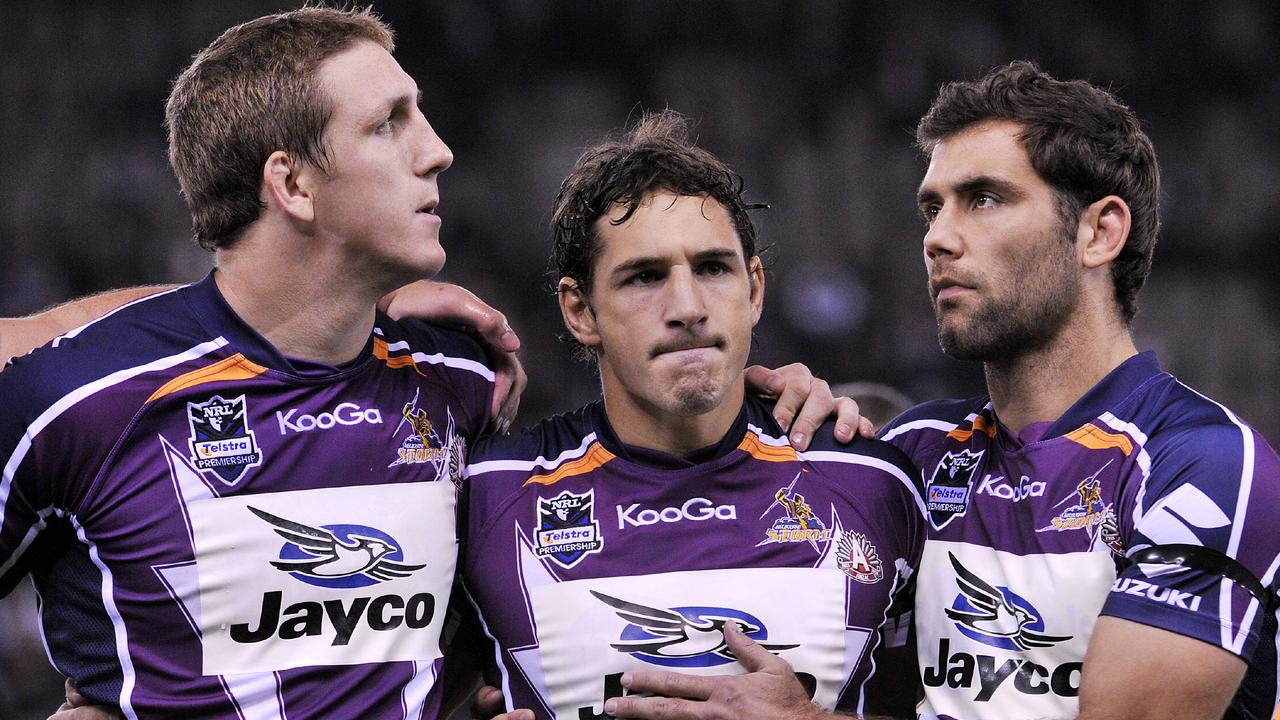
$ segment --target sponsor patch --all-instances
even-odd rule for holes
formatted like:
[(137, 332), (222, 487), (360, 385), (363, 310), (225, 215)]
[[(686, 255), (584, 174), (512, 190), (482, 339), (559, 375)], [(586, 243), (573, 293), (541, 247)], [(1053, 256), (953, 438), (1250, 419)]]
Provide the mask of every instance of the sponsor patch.
[(618, 617), (627, 622), (616, 641), (609, 645), (616, 650), (653, 665), (681, 668), (722, 666), (735, 662), (736, 658), (729, 649), (724, 636), (724, 628), (727, 623), (736, 623), (742, 631), (770, 652), (775, 653), (794, 648), (798, 644), (770, 643), (768, 629), (763, 621), (754, 615), (735, 608), (706, 606), (657, 607), (625, 600), (592, 590), (590, 594), (615, 610)]
[(956, 595), (951, 607), (945, 608), (944, 612), (962, 634), (981, 643), (1004, 650), (1023, 651), (1033, 648), (1044, 648), (1071, 639), (1072, 636), (1056, 636), (1045, 633), (1045, 623), (1039, 611), (1027, 600), (1006, 587), (998, 587), (988, 582), (961, 564), (954, 554), (948, 553), (960, 592)]
[(539, 557), (548, 557), (564, 568), (571, 568), (581, 561), (586, 555), (601, 552), (604, 542), (598, 524), (594, 517), (594, 488), (582, 494), (575, 494), (567, 490), (550, 499), (539, 497), (537, 503), (538, 518), (534, 552)]
[(782, 516), (775, 519), (765, 532), (766, 538), (758, 543), (756, 547), (777, 543), (793, 543), (806, 542), (820, 553), (819, 543), (829, 543), (833, 538), (833, 532), (817, 516), (803, 494), (796, 491), (795, 487), (804, 471), (797, 473), (789, 485), (776, 491), (775, 499), (759, 518), (763, 519), (777, 508), (782, 508)]
[(216, 395), (202, 403), (187, 403), (187, 413), (190, 432), (189, 446), (192, 452), (191, 461), (198, 470), (213, 472), (225, 485), (234, 486), (250, 468), (260, 465), (263, 455), (257, 444), (254, 431), (249, 427), (245, 395), (226, 400)]
[(883, 565), (875, 547), (864, 534), (847, 530), (842, 532), (836, 551), (837, 567), (849, 577), (860, 583), (873, 584), (883, 579), (884, 575)]
[(970, 487), (985, 450), (981, 450), (976, 453), (964, 448), (958, 452), (948, 452), (940, 459), (926, 488), (926, 505), (932, 524), (939, 529), (950, 521), (953, 517), (966, 511), (969, 499)]
[(736, 506), (731, 504), (717, 504), (707, 498), (696, 497), (688, 500), (678, 507), (670, 507), (659, 509), (643, 508), (637, 502), (627, 506), (617, 505), (618, 529), (623, 530), (629, 527), (651, 526), (659, 523), (668, 524), (689, 521), (699, 522), (713, 519), (722, 520), (737, 520)]
[[(456, 564), (455, 490), (449, 484), (427, 482), (323, 488), (275, 493), (241, 494), (189, 503), (199, 592), (183, 604), (199, 629), (205, 675), (269, 672), (311, 665), (344, 665), (407, 660), (429, 662), (440, 655), (439, 640)], [(179, 486), (192, 487), (183, 464), (173, 464)]]
[(329, 411), (325, 411), (314, 415), (303, 413), (297, 408), (292, 408), (284, 412), (276, 411), (276, 417), (280, 434), (305, 433), (317, 430), (326, 430), (341, 426), (353, 426), (363, 424), (381, 425), (383, 421), (380, 410), (376, 408), (365, 409), (352, 402), (342, 402)]

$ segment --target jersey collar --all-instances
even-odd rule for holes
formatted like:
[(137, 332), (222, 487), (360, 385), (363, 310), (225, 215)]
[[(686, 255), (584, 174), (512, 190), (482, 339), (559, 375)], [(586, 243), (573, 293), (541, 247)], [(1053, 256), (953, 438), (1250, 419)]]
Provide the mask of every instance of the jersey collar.
[(1048, 440), (1070, 432), (1110, 411), (1142, 385), (1153, 377), (1163, 373), (1154, 352), (1146, 351), (1129, 358), (1113, 370), (1078, 400), (1044, 433), (1042, 440)]

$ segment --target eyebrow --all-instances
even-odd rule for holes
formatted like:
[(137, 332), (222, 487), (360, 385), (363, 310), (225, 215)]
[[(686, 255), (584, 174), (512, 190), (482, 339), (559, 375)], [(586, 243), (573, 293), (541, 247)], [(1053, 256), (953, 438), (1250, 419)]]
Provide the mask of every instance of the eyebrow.
[[(963, 179), (951, 186), (951, 191), (956, 195), (965, 196), (984, 191), (991, 191), (1010, 199), (1018, 199), (1025, 196), (1026, 192), (1015, 184), (1004, 179), (988, 175), (977, 175)], [(940, 201), (942, 197), (938, 190), (922, 185), (917, 194), (917, 204), (922, 205)]]
[(376, 122), (381, 122), (389, 112), (399, 108), (406, 108), (412, 105), (416, 105), (420, 107), (423, 101), (423, 93), (420, 88), (413, 94), (402, 94), (389, 99), (380, 104), (375, 111), (369, 113), (367, 122), (371, 123)]
[[(614, 277), (645, 269), (657, 267), (667, 264), (665, 258), (660, 256), (643, 256), (630, 259), (616, 266), (609, 271), (609, 275)], [(736, 260), (739, 256), (735, 250), (724, 248), (714, 248), (695, 253), (692, 258), (692, 264), (714, 260)]]

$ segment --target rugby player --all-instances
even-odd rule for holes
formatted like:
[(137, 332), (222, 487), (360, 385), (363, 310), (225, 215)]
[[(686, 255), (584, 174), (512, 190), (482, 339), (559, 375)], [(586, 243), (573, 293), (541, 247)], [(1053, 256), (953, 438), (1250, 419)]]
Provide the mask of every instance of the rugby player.
[[(917, 127), (917, 141), (929, 163), (917, 197), (926, 226), (924, 254), (942, 349), (953, 357), (984, 362), (988, 394), (975, 399), (931, 402), (906, 412), (882, 431), (883, 438), (903, 449), (923, 472), (929, 535), (918, 579), (914, 619), (925, 698), (921, 718), (1269, 718), (1277, 705), (1277, 569), (1280, 544), (1271, 519), (1280, 496), (1280, 460), (1263, 439), (1231, 411), (1180, 383), (1149, 352), (1137, 353), (1130, 327), (1158, 234), (1159, 172), (1154, 151), (1136, 116), (1111, 93), (1082, 81), (1059, 82), (1028, 62), (1013, 62), (976, 81), (947, 84)], [(820, 718), (782, 664), (732, 632), (729, 647), (760, 660), (759, 673), (710, 679), (638, 671), (618, 679), (621, 686), (672, 697), (611, 699), (605, 712), (636, 718)]]
[(645, 117), (623, 137), (586, 150), (561, 186), (552, 219), (553, 253), (564, 325), (599, 371), (602, 398), (576, 411), (548, 419), (518, 435), (489, 438), (473, 449), (465, 474), (461, 577), (495, 649), (508, 707), (528, 708), (540, 718), (606, 717), (604, 703), (622, 692), (622, 673), (644, 667), (715, 673), (741, 667), (726, 646), (726, 627), (738, 626), (796, 669), (815, 705), (831, 710), (908, 713), (914, 704), (913, 677), (883, 677), (890, 651), (905, 652), (905, 634), (881, 630), (906, 627), (899, 603), (923, 543), (922, 502), (908, 460), (889, 444), (863, 439), (840, 446), (821, 428), (805, 453), (792, 449), (765, 403), (744, 393), (743, 373), (754, 327), (764, 307), (765, 274), (739, 178), (714, 156), (690, 143), (685, 119), (669, 111)]

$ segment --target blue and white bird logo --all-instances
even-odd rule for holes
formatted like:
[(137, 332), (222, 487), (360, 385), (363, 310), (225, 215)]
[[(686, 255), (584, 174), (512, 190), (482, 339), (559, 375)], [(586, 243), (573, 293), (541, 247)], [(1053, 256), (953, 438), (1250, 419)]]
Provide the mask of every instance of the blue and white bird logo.
[(954, 621), (958, 630), (967, 637), (994, 647), (1014, 651), (1048, 647), (1071, 638), (1073, 636), (1055, 636), (1044, 633), (1045, 625), (1039, 612), (1030, 602), (1005, 587), (997, 587), (982, 579), (962, 565), (953, 554), (947, 553), (957, 575), (956, 581), (960, 590), (951, 607), (944, 610), (947, 617)]
[(711, 667), (733, 663), (736, 659), (728, 647), (724, 635), (724, 625), (729, 622), (736, 622), (746, 634), (774, 654), (799, 645), (768, 643), (768, 631), (761, 619), (743, 611), (721, 607), (684, 606), (667, 609), (652, 607), (619, 599), (591, 590), (591, 594), (614, 609), (619, 617), (628, 622), (620, 634), (619, 642), (611, 643), (612, 648), (648, 663), (668, 667)]
[(403, 551), (395, 539), (381, 530), (363, 525), (337, 524), (314, 527), (283, 518), (247, 505), (255, 515), (273, 526), (276, 533), (287, 541), (280, 550), (279, 560), (270, 562), (272, 566), (303, 582), (325, 588), (358, 588), (408, 576), (426, 565), (403, 563)]

